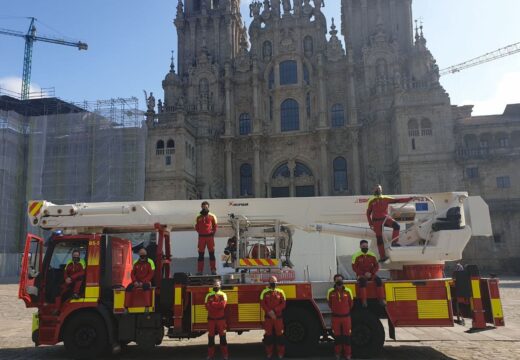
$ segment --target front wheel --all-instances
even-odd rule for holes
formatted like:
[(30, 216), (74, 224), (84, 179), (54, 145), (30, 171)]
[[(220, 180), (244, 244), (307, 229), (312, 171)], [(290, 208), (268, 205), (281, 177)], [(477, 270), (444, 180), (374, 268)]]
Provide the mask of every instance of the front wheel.
[(383, 349), (385, 338), (385, 333), (384, 328), (379, 319), (372, 313), (366, 310), (352, 312), (352, 331), (351, 335), (353, 355), (357, 358), (370, 358), (378, 356)]
[(286, 343), (286, 352), (288, 357), (298, 357), (307, 356), (315, 352), (318, 344), (320, 335), (323, 332), (321, 326), (313, 312), (304, 307), (292, 306), (294, 307), (288, 307), (284, 313), (284, 323), (285, 329), (284, 331)]
[(102, 355), (108, 349), (108, 333), (103, 319), (98, 315), (91, 313), (80, 313), (72, 317), (67, 323), (64, 330), (63, 337), (64, 344), (66, 349), (73, 358), (82, 360), (85, 359), (93, 359)]

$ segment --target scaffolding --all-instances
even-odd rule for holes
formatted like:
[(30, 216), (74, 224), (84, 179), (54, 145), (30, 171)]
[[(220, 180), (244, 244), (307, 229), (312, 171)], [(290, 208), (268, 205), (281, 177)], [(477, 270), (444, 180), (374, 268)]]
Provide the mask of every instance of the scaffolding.
[(57, 98), (32, 99), (24, 101), (5, 95), (0, 97), (0, 135), (2, 142), (0, 150), (0, 197), (3, 205), (0, 209), (0, 277), (12, 275), (18, 270), (18, 256), (11, 256), (21, 252), (26, 232), (31, 232), (46, 236), (41, 230), (33, 228), (26, 221), (26, 207), (29, 200), (44, 199), (57, 203), (94, 202), (103, 201), (136, 201), (144, 199), (146, 127), (144, 123), (144, 112), (138, 109), (138, 98), (123, 98), (76, 103), (66, 102)]

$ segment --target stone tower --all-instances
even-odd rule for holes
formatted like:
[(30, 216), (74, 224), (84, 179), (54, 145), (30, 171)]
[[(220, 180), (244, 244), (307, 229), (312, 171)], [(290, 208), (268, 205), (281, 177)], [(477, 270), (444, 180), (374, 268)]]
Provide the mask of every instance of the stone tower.
[(356, 101), (362, 124), (361, 154), (363, 154), (363, 176), (365, 185), (363, 191), (368, 192), (373, 183), (382, 183), (388, 193), (437, 191), (452, 190), (459, 184), (458, 173), (452, 159), (454, 148), (454, 125), (449, 96), (439, 84), (439, 74), (435, 59), (427, 48), (422, 26), (413, 28), (411, 5), (412, 0), (342, 0), (342, 30), (351, 62), (356, 70)]

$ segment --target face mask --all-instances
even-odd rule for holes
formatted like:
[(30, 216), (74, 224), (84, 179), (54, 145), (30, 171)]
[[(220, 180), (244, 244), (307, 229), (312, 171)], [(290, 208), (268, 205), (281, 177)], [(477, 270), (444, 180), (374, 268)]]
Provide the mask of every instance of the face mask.
[(376, 190), (374, 193), (374, 195), (379, 196), (383, 193), (379, 190)]
[(141, 261), (146, 261), (147, 256), (145, 255), (141, 255), (140, 258)]
[(361, 248), (361, 251), (366, 254), (368, 252), (368, 248)]
[(209, 210), (207, 209), (202, 209), (200, 213), (203, 215), (207, 215), (209, 212)]
[(220, 291), (220, 287), (213, 287), (213, 291), (215, 292), (219, 292)]
[(343, 286), (343, 281), (341, 280), (337, 280), (335, 283), (336, 286), (341, 287)]
[(270, 288), (274, 288), (273, 289), (276, 287), (276, 283), (272, 282), (269, 283)]
[(78, 263), (80, 260), (80, 258), (78, 257), (74, 257), (72, 258), (73, 262)]

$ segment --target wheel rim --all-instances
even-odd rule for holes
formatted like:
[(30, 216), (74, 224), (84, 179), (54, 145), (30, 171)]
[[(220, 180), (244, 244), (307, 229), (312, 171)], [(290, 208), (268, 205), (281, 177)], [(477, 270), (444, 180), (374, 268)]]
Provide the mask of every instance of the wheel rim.
[(90, 326), (86, 325), (78, 328), (74, 335), (75, 343), (80, 347), (90, 347), (95, 341), (97, 336), (96, 333), (95, 329)]
[(303, 324), (299, 322), (292, 322), (288, 324), (287, 325), (285, 329), (285, 338), (292, 343), (301, 343), (305, 341), (306, 334), (306, 330)]
[(372, 337), (372, 333), (371, 328), (363, 324), (358, 326), (357, 326), (353, 329), (351, 337), (352, 339), (352, 343), (358, 346), (366, 346), (370, 344)]

